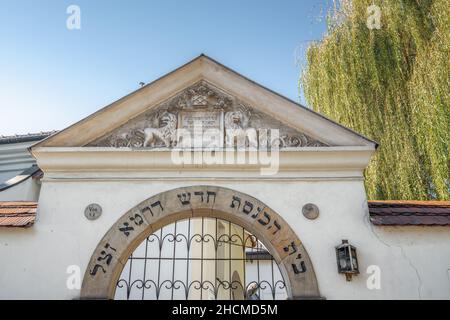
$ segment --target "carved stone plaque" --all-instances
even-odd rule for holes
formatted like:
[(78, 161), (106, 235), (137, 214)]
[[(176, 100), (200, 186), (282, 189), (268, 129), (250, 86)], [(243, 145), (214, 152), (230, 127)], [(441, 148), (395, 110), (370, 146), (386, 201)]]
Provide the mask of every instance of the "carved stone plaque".
[(217, 137), (217, 133), (223, 134), (224, 130), (223, 123), (223, 112), (215, 110), (200, 110), (198, 111), (183, 111), (179, 113), (178, 127), (186, 130), (191, 136), (192, 147), (223, 147), (223, 139)]

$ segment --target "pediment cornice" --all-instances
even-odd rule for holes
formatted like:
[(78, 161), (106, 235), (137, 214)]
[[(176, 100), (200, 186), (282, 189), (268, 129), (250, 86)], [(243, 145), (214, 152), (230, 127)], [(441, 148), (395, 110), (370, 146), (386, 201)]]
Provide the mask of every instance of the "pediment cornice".
[(91, 147), (170, 148), (180, 146), (182, 137), (176, 131), (184, 128), (189, 134), (192, 143), (196, 125), (204, 134), (202, 141), (203, 147), (212, 141), (208, 141), (207, 131), (215, 130), (217, 137), (211, 142), (215, 144), (208, 147), (230, 147), (240, 138), (244, 147), (260, 147), (264, 140), (266, 146), (275, 146), (280, 148), (293, 147), (327, 147), (328, 145), (285, 124), (244, 103), (239, 99), (223, 91), (204, 80), (200, 80), (159, 105), (149, 110), (109, 133), (85, 145)]

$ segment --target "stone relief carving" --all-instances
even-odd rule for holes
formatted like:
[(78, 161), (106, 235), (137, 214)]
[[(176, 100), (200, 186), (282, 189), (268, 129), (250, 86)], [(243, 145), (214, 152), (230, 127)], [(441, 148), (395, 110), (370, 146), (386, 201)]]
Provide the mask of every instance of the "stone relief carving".
[(279, 121), (245, 104), (215, 87), (205, 81), (201, 81), (196, 84), (182, 91), (159, 106), (140, 115), (106, 135), (88, 144), (87, 146), (123, 147), (144, 148), (158, 148), (165, 147), (169, 148), (177, 146), (177, 128), (192, 130), (192, 123), (200, 123), (204, 129), (212, 129), (221, 130), (224, 137), (224, 144), (228, 147), (234, 145), (240, 139), (245, 139), (245, 146), (251, 148), (257, 148), (259, 141), (259, 129), (279, 129), (279, 138), (270, 142), (272, 146), (276, 145), (281, 148), (298, 147), (326, 147), (327, 145), (307, 135), (287, 126)]
[(233, 104), (232, 98), (224, 94), (219, 91), (214, 89), (208, 84), (204, 81), (200, 81), (200, 82), (185, 90), (179, 94), (174, 98), (168, 102), (167, 106), (169, 110), (190, 110), (198, 108), (208, 108), (219, 109), (219, 110), (231, 108)]
[(132, 147), (136, 148), (147, 147), (172, 147), (176, 146), (176, 139), (177, 119), (176, 115), (167, 111), (160, 110), (150, 115), (138, 120), (136, 123), (123, 126), (116, 131), (97, 141), (87, 145), (90, 146), (125, 147)]
[(328, 146), (323, 143), (312, 138), (306, 135), (301, 133), (297, 133), (297, 134), (290, 135), (286, 134), (281, 136), (280, 138), (279, 145), (280, 149), (282, 147), (319, 147)]
[(230, 147), (235, 145), (241, 140), (245, 145), (245, 147), (254, 148), (258, 148), (258, 141), (257, 132), (255, 128), (249, 126), (249, 120), (251, 116), (251, 111), (246, 108), (242, 108), (233, 110), (226, 113), (224, 119), (226, 133), (225, 136), (226, 142), (226, 146)]
[(160, 127), (156, 128), (145, 128), (143, 131), (145, 139), (144, 138), (143, 147), (149, 146), (154, 147), (156, 142), (160, 141), (164, 143), (164, 145), (168, 147), (176, 145), (176, 138), (177, 118), (175, 114), (168, 112), (164, 112), (158, 119)]

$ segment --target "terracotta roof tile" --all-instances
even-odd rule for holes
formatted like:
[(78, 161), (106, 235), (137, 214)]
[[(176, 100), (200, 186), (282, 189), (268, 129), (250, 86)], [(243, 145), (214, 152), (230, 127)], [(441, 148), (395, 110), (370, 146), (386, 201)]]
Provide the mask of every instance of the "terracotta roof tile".
[(405, 226), (409, 225), (422, 226), (450, 226), (450, 201), (409, 201), (388, 200), (384, 201), (368, 201), (370, 217), (371, 222), (375, 225), (394, 226)]
[(36, 202), (29, 202), (21, 201), (19, 202), (0, 202), (0, 227), (24, 227), (22, 228), (30, 227), (34, 224), (36, 216), (37, 204)]

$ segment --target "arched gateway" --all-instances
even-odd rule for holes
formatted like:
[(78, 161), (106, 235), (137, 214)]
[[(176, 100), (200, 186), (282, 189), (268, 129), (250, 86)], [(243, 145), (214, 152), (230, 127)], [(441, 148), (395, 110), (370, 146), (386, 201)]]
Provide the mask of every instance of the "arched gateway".
[(260, 201), (246, 194), (233, 190), (216, 186), (191, 186), (166, 191), (147, 199), (127, 212), (112, 226), (99, 243), (91, 258), (85, 274), (81, 291), (81, 299), (114, 299), (117, 281), (132, 252), (150, 235), (157, 230), (174, 222), (189, 218), (195, 219), (200, 217), (217, 218), (240, 226), (257, 237), (268, 250), (280, 268), (286, 286), (287, 296), (292, 299), (308, 299), (320, 297), (314, 269), (307, 253), (300, 240), (281, 216)]

